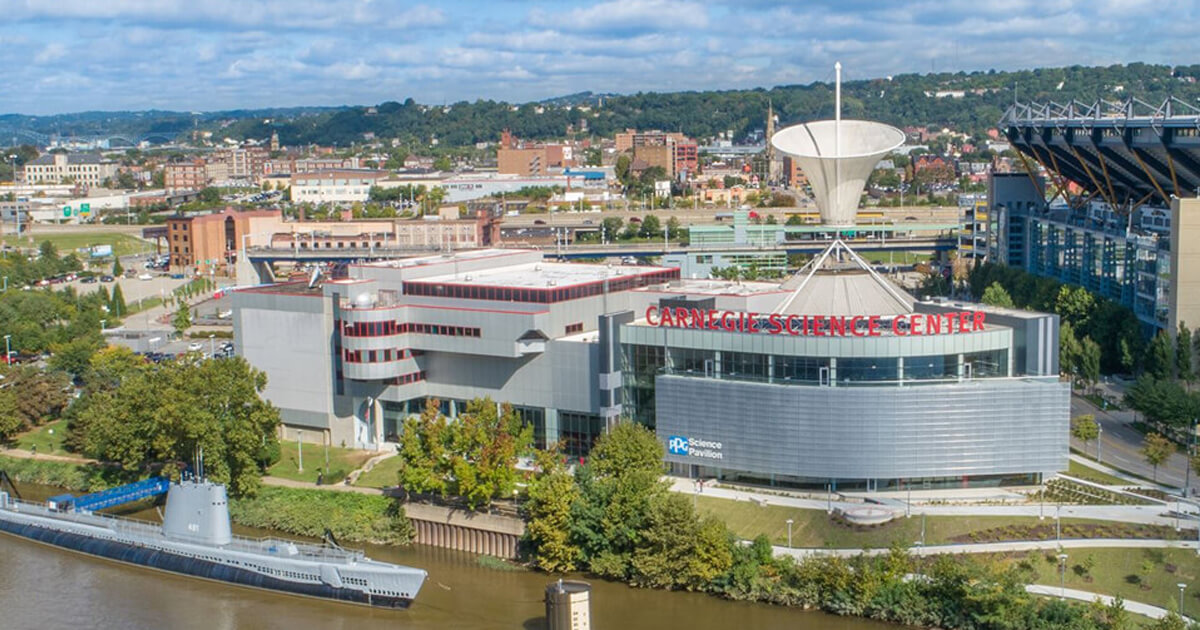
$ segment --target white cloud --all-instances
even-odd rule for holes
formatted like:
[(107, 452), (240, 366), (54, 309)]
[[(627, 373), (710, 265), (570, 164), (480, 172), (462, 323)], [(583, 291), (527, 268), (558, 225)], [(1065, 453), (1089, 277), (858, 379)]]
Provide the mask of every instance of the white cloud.
[(42, 113), (88, 109), (140, 109), (151, 105), (183, 110), (306, 104), (370, 103), (407, 98), (429, 103), (486, 98), (529, 101), (581, 90), (625, 92), (770, 86), (829, 79), (834, 60), (843, 61), (848, 79), (860, 79), (911, 72), (1127, 62), (1192, 63), (1200, 49), (1190, 27), (1198, 16), (1194, 2), (1174, 4), (1169, 11), (1154, 11), (1148, 0), (1010, 0), (1002, 4), (967, 0), (923, 0), (889, 4), (871, 0), (723, 0), (707, 1), (627, 0), (593, 3), (576, 0), (542, 3), (482, 1), (419, 4), (393, 0), (0, 0), (0, 64), (23, 89), (0, 91), (0, 111)]

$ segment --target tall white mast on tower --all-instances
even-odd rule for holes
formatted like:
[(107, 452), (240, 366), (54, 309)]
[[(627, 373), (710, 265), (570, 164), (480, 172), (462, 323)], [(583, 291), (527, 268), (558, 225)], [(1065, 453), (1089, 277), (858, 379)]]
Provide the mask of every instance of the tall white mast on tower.
[[(835, 64), (835, 98), (834, 151), (835, 157), (842, 157), (841, 128), (841, 65), (839, 60)], [(839, 159), (834, 162), (835, 170), (835, 181), (840, 183), (834, 189), (834, 197), (833, 201), (835, 205), (840, 205), (841, 189), (840, 182), (842, 181), (841, 174), (841, 163)]]

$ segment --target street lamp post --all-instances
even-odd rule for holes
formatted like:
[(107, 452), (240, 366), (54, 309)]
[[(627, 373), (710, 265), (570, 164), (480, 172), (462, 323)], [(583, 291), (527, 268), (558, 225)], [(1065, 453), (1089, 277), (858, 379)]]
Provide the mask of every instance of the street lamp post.
[(215, 358), (215, 334), (210, 333), (208, 337), (210, 341), (210, 355), (209, 353), (210, 358)]
[(923, 549), (926, 542), (926, 514), (922, 513), (921, 528), (920, 536), (921, 538), (920, 543)]
[(7, 334), (4, 337), (6, 347), (6, 351), (4, 359), (6, 364), (11, 365), (11, 345), (10, 341), (11, 339), (11, 335)]
[(1186, 588), (1187, 584), (1182, 582), (1177, 584), (1177, 586), (1179, 589), (1179, 613), (1181, 617), (1185, 617), (1184, 608), (1184, 592)]
[(1097, 440), (1097, 462), (1102, 464), (1102, 442), (1103, 428), (1101, 423), (1097, 422), (1098, 435)]
[(832, 514), (833, 509), (832, 504), (832, 483), (827, 484), (827, 514)]
[[(14, 203), (16, 200), (16, 186), (17, 180), (15, 166), (17, 155), (10, 153), (8, 157), (11, 165), (14, 194)], [(20, 205), (14, 205), (14, 214), (16, 225), (16, 234), (19, 240), (21, 234), (20, 211)]]
[(793, 519), (790, 518), (786, 520), (787, 528), (788, 544), (788, 548), (791, 549), (792, 547), (792, 526), (794, 522)]
[(301, 446), (303, 430), (297, 430), (297, 442), (298, 464), (298, 472), (303, 472), (302, 453), (302, 448)]
[(1065, 599), (1065, 576), (1066, 562), (1068, 558), (1068, 554), (1064, 553), (1061, 553), (1057, 556), (1060, 563), (1060, 599)]
[(1041, 481), (1039, 491), (1039, 520), (1044, 520), (1044, 504), (1046, 487), (1044, 477)]

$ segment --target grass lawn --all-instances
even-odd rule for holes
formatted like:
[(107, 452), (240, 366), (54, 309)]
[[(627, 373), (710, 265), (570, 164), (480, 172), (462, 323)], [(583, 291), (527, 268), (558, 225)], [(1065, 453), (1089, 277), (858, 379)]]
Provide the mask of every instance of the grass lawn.
[(398, 457), (391, 457), (378, 463), (369, 471), (360, 476), (355, 485), (367, 487), (383, 488), (397, 485), (398, 481), (398, 473), (401, 459)]
[(328, 447), (329, 465), (327, 470), (325, 464), (325, 446), (315, 444), (303, 444), (302, 449), (304, 469), (299, 471), (300, 458), (295, 442), (283, 442), (281, 460), (268, 469), (268, 475), (298, 481), (316, 482), (319, 469), (323, 474), (324, 483), (337, 483), (352, 471), (358, 468), (375, 454), (374, 452), (334, 447)]
[(162, 304), (162, 298), (159, 296), (153, 296), (139, 301), (135, 300), (125, 302), (127, 306), (127, 311), (123, 316), (129, 316), (153, 308)]
[(128, 234), (111, 232), (76, 232), (72, 233), (32, 234), (33, 244), (29, 243), (29, 236), (21, 238), (19, 244), (16, 235), (3, 236), (3, 241), (5, 245), (37, 248), (42, 242), (49, 241), (55, 245), (61, 254), (73, 252), (80, 248), (98, 245), (112, 245), (115, 256), (123, 256), (152, 250), (153, 245)]
[[(917, 515), (907, 519), (902, 515), (885, 525), (871, 528), (856, 528), (842, 524), (822, 511), (773, 505), (760, 506), (754, 502), (698, 497), (697, 507), (700, 514), (717, 516), (739, 538), (750, 539), (765, 533), (775, 545), (787, 545), (787, 520), (792, 518), (792, 544), (796, 547), (865, 548), (885, 548), (896, 542), (909, 546), (921, 540), (922, 519)], [(925, 542), (930, 545), (972, 541), (971, 534), (977, 532), (978, 542), (997, 540), (1052, 540), (1055, 536), (1053, 509), (1050, 505), (1045, 521), (1034, 517), (985, 516), (928, 516), (925, 520)], [(1104, 532), (1093, 532), (1092, 537), (1132, 537), (1134, 530), (1149, 534), (1149, 527), (1085, 519), (1062, 518), (1063, 537), (1084, 537), (1084, 528), (1105, 528)], [(1169, 527), (1155, 530), (1157, 536), (1174, 536)], [(1036, 533), (1030, 533), (1029, 528), (1039, 527)], [(1189, 535), (1186, 531), (1179, 535), (1185, 537)]]
[(1132, 485), (1133, 482), (1128, 481), (1094, 469), (1078, 462), (1071, 460), (1066, 474), (1084, 480), (1105, 485), (1124, 486)]
[[(1125, 599), (1163, 607), (1177, 608), (1179, 599), (1178, 583), (1186, 583), (1184, 611), (1187, 615), (1200, 615), (1200, 559), (1194, 550), (1174, 549), (1138, 549), (1099, 548), (1095, 549), (1068, 549), (1065, 587), (1110, 595), (1120, 595)], [(1020, 563), (1035, 570), (1037, 584), (1060, 585), (1060, 573), (1054, 552), (1028, 552), (997, 556), (1005, 562)], [(1095, 560), (1089, 576), (1084, 570), (1083, 564), (1090, 555)]]
[(67, 420), (60, 419), (18, 436), (15, 441), (15, 446), (20, 449), (32, 451), (35, 445), (37, 454), (58, 454), (63, 455), (68, 454), (63, 447), (66, 435)]
[(889, 264), (906, 265), (927, 262), (931, 259), (931, 255), (927, 253), (900, 251), (891, 252), (884, 251), (880, 252), (872, 252), (868, 254), (863, 254), (865, 259), (874, 264)]

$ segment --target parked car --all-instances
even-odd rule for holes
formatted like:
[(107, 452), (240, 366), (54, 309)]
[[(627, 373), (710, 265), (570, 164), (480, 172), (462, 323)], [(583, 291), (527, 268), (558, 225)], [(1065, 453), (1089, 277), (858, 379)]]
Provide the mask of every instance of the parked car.
[(86, 276), (80, 279), (80, 283), (86, 284), (97, 283), (97, 277), (93, 276)]
[(143, 273), (139, 275), (136, 277), (140, 280), (144, 281), (148, 281), (153, 279), (153, 275), (152, 275), (148, 273)]
[(111, 275), (103, 275), (99, 277), (100, 281), (100, 282), (107, 283), (113, 282), (115, 278)]
[(203, 348), (203, 344), (198, 341), (189, 344), (187, 348), (189, 352), (201, 351)]

